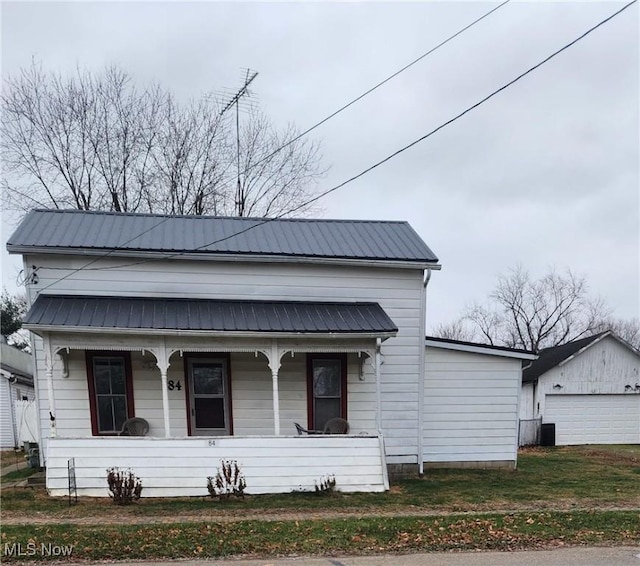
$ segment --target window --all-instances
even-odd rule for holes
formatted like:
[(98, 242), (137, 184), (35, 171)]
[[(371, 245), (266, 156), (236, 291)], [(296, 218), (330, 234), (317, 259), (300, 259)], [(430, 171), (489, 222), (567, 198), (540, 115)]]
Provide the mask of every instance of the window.
[(119, 434), (126, 419), (134, 417), (134, 408), (130, 356), (129, 352), (119, 353), (111, 353), (87, 352), (87, 369), (92, 428), (93, 435), (108, 435)]
[(308, 355), (307, 362), (308, 404), (309, 428), (313, 430), (323, 430), (326, 423), (329, 419), (337, 417), (347, 419), (347, 364), (346, 355), (337, 354), (325, 355), (321, 354), (317, 355)]

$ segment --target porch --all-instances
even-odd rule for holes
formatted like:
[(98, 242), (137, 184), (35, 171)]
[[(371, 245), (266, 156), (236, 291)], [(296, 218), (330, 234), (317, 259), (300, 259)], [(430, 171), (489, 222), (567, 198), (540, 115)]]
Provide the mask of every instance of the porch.
[(259, 436), (158, 438), (141, 437), (112, 437), (54, 438), (48, 439), (47, 488), (52, 496), (66, 496), (68, 492), (68, 460), (74, 458), (78, 494), (84, 496), (107, 497), (106, 469), (110, 467), (131, 468), (143, 482), (142, 497), (207, 496), (207, 477), (216, 475), (221, 459), (237, 461), (246, 478), (246, 494), (285, 493), (298, 490), (313, 491), (322, 478), (329, 475), (335, 477), (337, 490), (347, 492), (359, 491), (378, 492), (389, 489), (382, 435), (366, 435)]
[[(374, 491), (388, 488), (381, 432), (380, 348), (383, 340), (396, 334), (396, 328), (378, 304), (350, 303), (263, 303), (81, 297), (39, 297), (31, 312), (29, 327), (42, 337), (39, 381), (49, 407), (40, 405), (48, 488), (53, 495), (66, 493), (68, 460), (74, 457), (79, 494), (105, 496), (107, 467), (132, 468), (143, 480), (146, 495), (206, 495), (206, 476), (214, 476), (221, 459), (238, 461), (247, 477), (248, 493), (270, 493), (312, 488), (325, 475), (335, 476), (338, 490)], [(296, 435), (297, 421), (305, 428), (322, 430), (327, 420), (338, 417), (349, 421), (350, 435)], [(141, 438), (118, 437), (123, 421), (135, 417), (149, 422), (148, 436)], [(125, 317), (123, 322), (108, 327), (105, 312)], [(242, 313), (242, 323), (227, 331), (229, 319), (238, 321)], [(174, 318), (189, 312), (189, 325)], [(259, 318), (249, 318), (260, 309), (265, 312)], [(69, 313), (83, 313), (79, 319), (70, 319)], [(149, 326), (140, 322), (151, 312)], [(205, 320), (206, 329), (194, 327)], [(216, 326), (226, 319), (227, 327)]]

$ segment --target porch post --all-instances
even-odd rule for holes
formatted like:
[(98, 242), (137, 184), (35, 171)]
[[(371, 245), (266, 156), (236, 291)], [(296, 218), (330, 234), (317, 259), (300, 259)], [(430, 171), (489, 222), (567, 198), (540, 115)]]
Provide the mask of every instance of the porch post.
[(159, 368), (161, 375), (162, 399), (165, 437), (171, 437), (170, 427), (169, 406), (167, 374), (170, 363), (169, 362), (169, 356), (164, 339), (156, 351), (157, 367)]
[(375, 359), (375, 369), (376, 391), (376, 422), (379, 435), (382, 431), (381, 412), (381, 374), (380, 370), (381, 366), (381, 338), (376, 338)]
[(279, 436), (280, 434), (280, 422), (279, 399), (279, 391), (278, 376), (281, 363), (280, 362), (280, 355), (278, 351), (278, 345), (277, 340), (273, 340), (272, 343), (271, 352), (269, 358), (269, 366), (272, 372), (273, 407), (274, 423), (274, 435)]
[(57, 435), (55, 399), (53, 385), (53, 351), (50, 340), (49, 334), (45, 333), (43, 336), (45, 363), (45, 373), (47, 384), (49, 409), (50, 427), (50, 437), (56, 437)]

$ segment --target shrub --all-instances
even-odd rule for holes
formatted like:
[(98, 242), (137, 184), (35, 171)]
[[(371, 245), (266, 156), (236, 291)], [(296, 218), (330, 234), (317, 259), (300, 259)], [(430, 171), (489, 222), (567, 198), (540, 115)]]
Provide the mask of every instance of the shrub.
[(130, 469), (124, 470), (120, 470), (117, 468), (109, 468), (107, 471), (107, 479), (109, 494), (114, 504), (119, 505), (127, 505), (139, 499), (143, 488), (141, 480)]
[(336, 480), (334, 475), (327, 475), (320, 478), (319, 482), (315, 482), (315, 492), (319, 495), (328, 494), (332, 494), (335, 492)]
[(207, 477), (207, 489), (211, 497), (217, 497), (221, 499), (228, 499), (231, 495), (244, 498), (244, 491), (246, 487), (246, 480), (237, 461), (225, 460), (223, 459), (215, 477), (211, 476)]

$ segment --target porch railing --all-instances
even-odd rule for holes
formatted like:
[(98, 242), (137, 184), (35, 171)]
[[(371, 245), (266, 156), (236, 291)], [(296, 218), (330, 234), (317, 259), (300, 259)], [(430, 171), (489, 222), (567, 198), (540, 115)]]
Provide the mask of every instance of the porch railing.
[(77, 495), (107, 497), (106, 469), (111, 467), (130, 468), (143, 482), (143, 497), (207, 496), (207, 476), (215, 476), (222, 459), (237, 461), (246, 478), (248, 494), (282, 493), (300, 490), (312, 492), (323, 477), (332, 476), (336, 478), (336, 489), (342, 491), (383, 491), (389, 488), (382, 436), (328, 435), (307, 436), (190, 437), (178, 438), (120, 437), (48, 438), (46, 470), (48, 491), (54, 496), (68, 495), (68, 460), (74, 457)]

